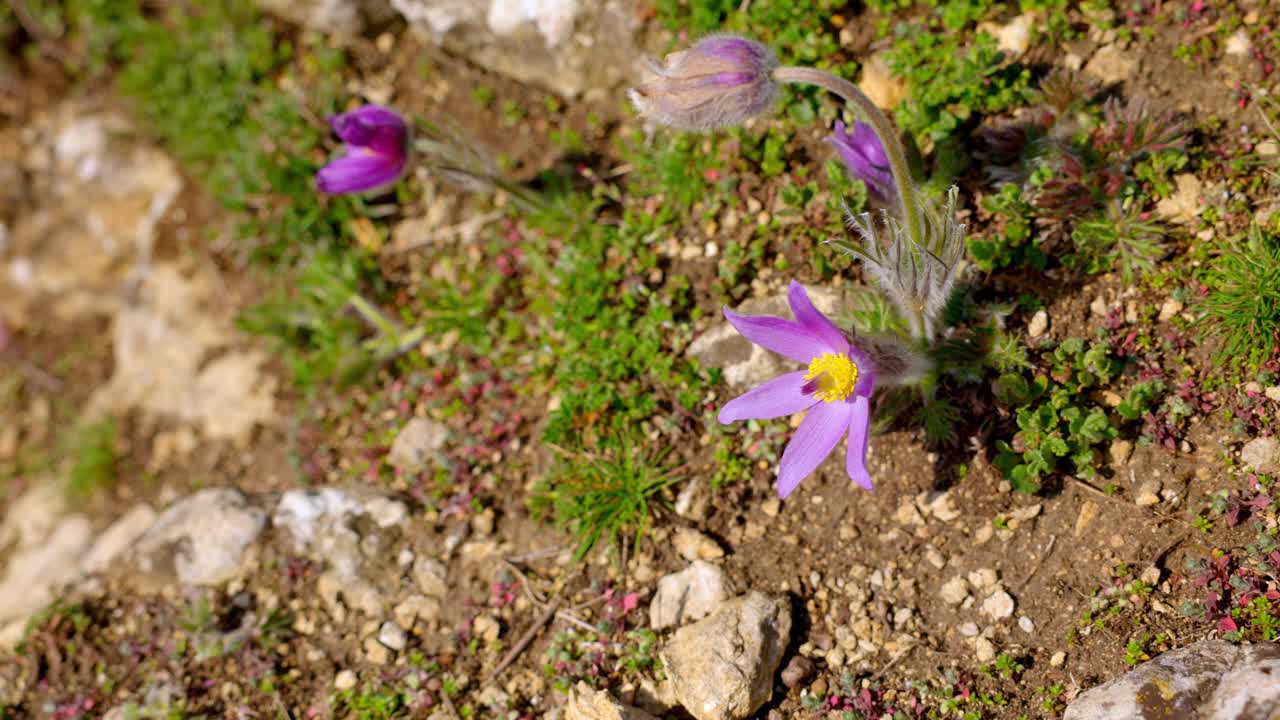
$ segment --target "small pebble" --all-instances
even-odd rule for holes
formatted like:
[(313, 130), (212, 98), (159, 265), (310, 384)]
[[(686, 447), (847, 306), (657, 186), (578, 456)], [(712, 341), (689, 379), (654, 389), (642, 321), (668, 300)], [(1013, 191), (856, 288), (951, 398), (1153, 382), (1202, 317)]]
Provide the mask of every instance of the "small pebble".
[(335, 677), (334, 682), (334, 688), (340, 691), (351, 689), (355, 687), (357, 680), (355, 673), (348, 669), (340, 671)]
[(1029, 635), (1034, 634), (1035, 628), (1033, 621), (1029, 617), (1024, 615), (1019, 618), (1018, 623), (1019, 628), (1021, 629)]

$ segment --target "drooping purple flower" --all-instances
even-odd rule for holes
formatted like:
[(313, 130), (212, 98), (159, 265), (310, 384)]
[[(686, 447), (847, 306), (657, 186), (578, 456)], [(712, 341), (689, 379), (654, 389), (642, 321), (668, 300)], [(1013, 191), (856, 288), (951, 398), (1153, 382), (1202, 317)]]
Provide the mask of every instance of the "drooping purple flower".
[(795, 321), (772, 317), (739, 315), (726, 308), (723, 315), (748, 341), (798, 362), (807, 363), (809, 369), (786, 373), (728, 402), (719, 413), (720, 422), (726, 424), (745, 419), (770, 419), (809, 410), (782, 455), (778, 468), (777, 493), (783, 499), (822, 463), (844, 436), (849, 436), (845, 470), (853, 481), (867, 490), (874, 486), (865, 465), (870, 421), (870, 397), (875, 387), (877, 371), (868, 354), (849, 342), (845, 334), (813, 306), (802, 285), (793, 281), (787, 295)]
[(366, 105), (349, 112), (328, 117), (328, 121), (335, 133), (346, 145), (344, 154), (320, 169), (316, 176), (317, 188), (323, 192), (333, 194), (355, 193), (384, 188), (392, 184), (399, 178), (407, 163), (408, 126), (404, 119), (392, 110), (376, 105)]
[(777, 66), (776, 57), (767, 47), (750, 40), (732, 35), (714, 35), (705, 38), (690, 48), (667, 55), (661, 63), (653, 62), (649, 66), (655, 78), (630, 90), (628, 95), (641, 116), (664, 125), (685, 130), (698, 130), (737, 125), (768, 110), (777, 94), (777, 86), (771, 74)]
[(871, 126), (856, 120), (851, 132), (841, 121), (836, 121), (834, 133), (826, 139), (834, 146), (851, 175), (863, 181), (871, 193), (882, 202), (891, 203), (896, 199), (896, 188), (889, 160), (884, 148)]

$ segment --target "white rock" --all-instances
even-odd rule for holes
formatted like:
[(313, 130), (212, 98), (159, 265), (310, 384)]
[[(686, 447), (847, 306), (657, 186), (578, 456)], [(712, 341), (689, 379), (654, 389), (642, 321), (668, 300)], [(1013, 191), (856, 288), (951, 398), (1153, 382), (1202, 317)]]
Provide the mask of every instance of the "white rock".
[(266, 512), (252, 505), (238, 490), (227, 488), (209, 488), (197, 492), (166, 509), (155, 522), (135, 543), (130, 555), (142, 572), (153, 573), (172, 565), (179, 583), (190, 585), (216, 585), (234, 578), (242, 571), (245, 552), (266, 527)]
[(1183, 224), (1189, 224), (1193, 223), (1206, 206), (1204, 195), (1203, 183), (1194, 173), (1183, 173), (1175, 176), (1175, 190), (1172, 195), (1159, 201), (1156, 206), (1156, 211), (1176, 223)]
[(1280, 474), (1280, 439), (1271, 436), (1254, 438), (1244, 445), (1241, 452), (1241, 459), (1244, 464), (1263, 474), (1270, 475)]
[(1019, 628), (1029, 635), (1034, 634), (1035, 630), (1034, 622), (1026, 615), (1019, 617), (1018, 623)]
[(940, 591), (940, 596), (947, 605), (958, 605), (964, 601), (969, 595), (968, 583), (963, 576), (955, 576), (942, 585)]
[(395, 439), (387, 457), (388, 462), (394, 467), (406, 472), (420, 472), (432, 464), (436, 455), (443, 448), (448, 436), (447, 427), (426, 418), (414, 417), (401, 430)]
[(1280, 684), (1274, 680), (1280, 673), (1280, 647), (1272, 643), (1237, 647), (1219, 639), (1206, 639), (1159, 656), (1111, 681), (1080, 694), (1065, 711), (1064, 720), (1126, 720), (1145, 717), (1202, 718), (1209, 720), (1269, 720), (1280, 705)]
[(742, 720), (750, 716), (772, 696), (774, 678), (784, 651), (790, 641), (791, 619), (789, 603), (783, 598), (772, 598), (756, 591), (727, 602), (711, 616), (676, 631), (662, 653), (663, 665), (679, 703), (697, 720)]
[(1062, 651), (1058, 651), (1052, 655), (1049, 662), (1051, 667), (1060, 667), (1065, 664), (1066, 658), (1066, 653)]
[(975, 588), (982, 589), (990, 588), (996, 585), (998, 581), (998, 576), (997, 571), (993, 568), (981, 568), (968, 573), (968, 580)]
[(380, 643), (389, 649), (399, 652), (404, 650), (407, 644), (407, 640), (405, 632), (396, 622), (386, 621), (380, 626), (378, 633), (377, 638)]
[(1042, 336), (1047, 332), (1049, 325), (1049, 320), (1047, 312), (1043, 309), (1036, 312), (1031, 319), (1028, 325), (1028, 335), (1032, 338), (1038, 338)]
[(393, 616), (400, 627), (407, 632), (412, 630), (416, 623), (421, 622), (425, 625), (432, 626), (438, 622), (441, 611), (441, 604), (438, 598), (419, 595), (411, 595), (393, 608)]
[(1252, 43), (1247, 32), (1244, 28), (1240, 28), (1228, 38), (1224, 50), (1225, 54), (1244, 57), (1249, 55), (1252, 50)]
[(1000, 49), (1004, 51), (1015, 59), (1025, 53), (1029, 45), (1031, 30), (1035, 21), (1035, 14), (1028, 12), (1020, 15), (1007, 24), (999, 28), (994, 34)]
[(607, 692), (594, 689), (582, 682), (570, 692), (569, 700), (564, 709), (563, 720), (654, 720), (652, 715), (636, 708), (626, 706), (616, 700)]
[(724, 556), (724, 550), (711, 538), (693, 528), (681, 527), (675, 532), (672, 542), (678, 554), (687, 561), (705, 560), (704, 561), (717, 559)]
[(950, 491), (934, 492), (925, 495), (925, 501), (921, 506), (921, 510), (931, 515), (938, 520), (944, 522), (950, 522), (960, 517), (961, 513), (955, 506)]
[(334, 682), (334, 688), (340, 691), (347, 690), (354, 688), (357, 682), (356, 674), (352, 671), (348, 669), (340, 671), (335, 677)]
[(1005, 590), (999, 590), (986, 598), (982, 604), (982, 612), (996, 620), (1000, 620), (1012, 616), (1015, 608), (1015, 604), (1013, 599)]
[(983, 637), (979, 637), (974, 640), (974, 645), (976, 654), (976, 658), (979, 663), (988, 663), (994, 660), (996, 656), (996, 649), (993, 643), (988, 639)]
[(157, 515), (149, 505), (142, 503), (133, 507), (99, 535), (80, 561), (81, 572), (92, 573), (103, 571), (155, 522)]
[(12, 632), (0, 633), (0, 647), (8, 647), (22, 639), (21, 631), (29, 616), (52, 603), (64, 587), (79, 577), (78, 562), (92, 539), (92, 528), (87, 518), (80, 515), (70, 515), (54, 519), (52, 527), (32, 544), (19, 546), (9, 553), (4, 571), (0, 578), (0, 626), (17, 625), (16, 638)]
[(1099, 48), (1084, 66), (1084, 73), (1095, 78), (1108, 85), (1126, 81), (1135, 73), (1138, 67), (1138, 60), (1116, 45), (1112, 44)]
[(1159, 312), (1158, 319), (1161, 322), (1166, 322), (1177, 316), (1182, 311), (1184, 307), (1183, 303), (1173, 298), (1167, 298), (1162, 304)]
[(447, 594), (447, 568), (437, 559), (425, 556), (419, 556), (414, 562), (412, 573), (414, 579), (420, 591), (426, 596), (441, 599), (445, 598)]
[(656, 630), (679, 625), (706, 617), (720, 607), (729, 596), (722, 570), (716, 566), (700, 560), (694, 562), (686, 569), (661, 578), (650, 606), (650, 627)]

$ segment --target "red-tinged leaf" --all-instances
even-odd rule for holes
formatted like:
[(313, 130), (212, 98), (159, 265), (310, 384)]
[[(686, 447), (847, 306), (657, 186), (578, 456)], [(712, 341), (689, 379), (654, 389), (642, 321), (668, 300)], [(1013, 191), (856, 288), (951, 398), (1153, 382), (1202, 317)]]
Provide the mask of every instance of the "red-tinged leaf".
[(1223, 632), (1234, 632), (1238, 630), (1238, 626), (1232, 617), (1225, 617), (1218, 623), (1218, 629)]

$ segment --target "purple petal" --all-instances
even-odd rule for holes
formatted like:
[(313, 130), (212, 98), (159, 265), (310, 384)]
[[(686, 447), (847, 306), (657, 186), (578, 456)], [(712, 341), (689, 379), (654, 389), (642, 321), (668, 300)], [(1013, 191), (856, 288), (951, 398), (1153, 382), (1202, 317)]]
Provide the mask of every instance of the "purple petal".
[(868, 190), (882, 200), (889, 200), (896, 196), (896, 189), (887, 155), (877, 136), (870, 126), (860, 122), (856, 122), (852, 132), (848, 131), (842, 122), (836, 121), (835, 132), (826, 140), (834, 146), (851, 175), (866, 183)]
[(868, 397), (856, 396), (853, 401), (848, 428), (848, 443), (846, 469), (851, 479), (862, 488), (869, 490), (873, 489), (872, 479), (865, 465), (865, 461), (870, 429), (870, 410)]
[(793, 360), (807, 364), (815, 357), (823, 353), (832, 351), (829, 345), (812, 332), (795, 322), (780, 318), (765, 316), (742, 316), (725, 307), (724, 316), (748, 341)]
[(335, 133), (347, 144), (357, 147), (368, 147), (381, 154), (394, 155), (403, 155), (405, 151), (404, 147), (408, 131), (407, 123), (398, 114), (384, 107), (373, 105), (366, 105), (349, 112), (329, 117), (328, 120)]
[(399, 176), (404, 166), (404, 159), (386, 156), (366, 151), (356, 151), (338, 158), (319, 170), (316, 177), (317, 186), (320, 191), (331, 194), (361, 192), (378, 188), (394, 182)]
[(721, 409), (718, 418), (722, 425), (745, 419), (768, 419), (795, 414), (812, 406), (819, 400), (812, 395), (803, 392), (806, 371), (798, 371), (784, 374), (756, 387), (744, 394), (730, 401)]
[(789, 287), (788, 298), (791, 309), (799, 325), (818, 337), (830, 346), (830, 352), (837, 353), (843, 353), (848, 351), (849, 345), (848, 341), (842, 332), (824, 315), (814, 307), (803, 286), (793, 280)]
[(832, 451), (848, 430), (850, 418), (853, 408), (850, 402), (820, 402), (811, 409), (787, 446), (780, 461), (777, 489), (780, 498), (786, 498), (801, 481), (815, 470)]

